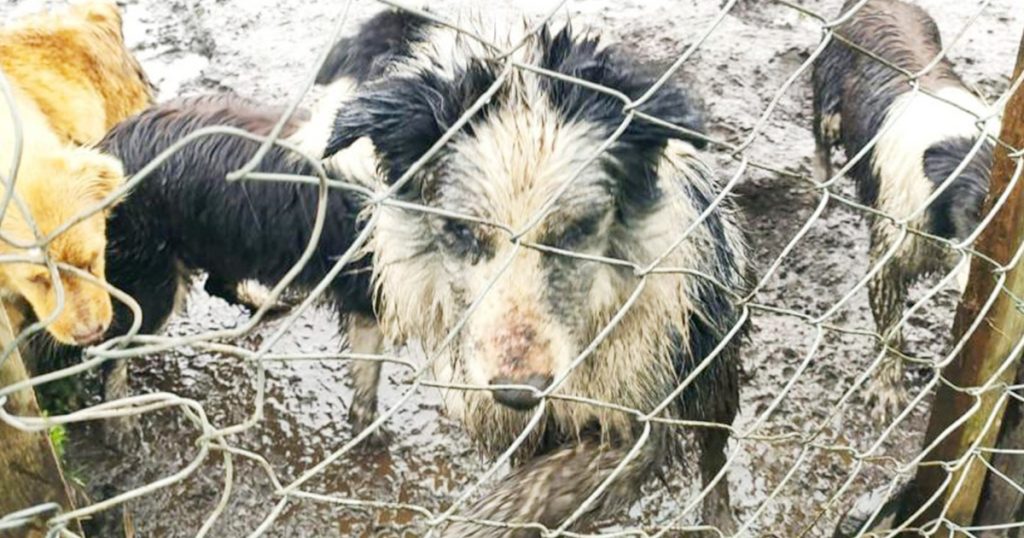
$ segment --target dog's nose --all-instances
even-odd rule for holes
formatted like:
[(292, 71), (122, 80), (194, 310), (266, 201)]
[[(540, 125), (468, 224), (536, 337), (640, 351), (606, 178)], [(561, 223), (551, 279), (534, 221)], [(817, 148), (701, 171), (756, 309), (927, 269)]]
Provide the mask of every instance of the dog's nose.
[[(530, 410), (539, 403), (540, 399), (534, 391), (521, 389), (496, 389), (491, 392), (495, 400), (499, 403), (517, 410)], [(523, 378), (514, 378), (507, 376), (497, 376), (490, 381), (490, 385), (522, 385), (531, 386), (540, 391), (544, 390), (554, 381), (551, 375), (531, 374)]]
[(75, 331), (72, 335), (75, 341), (78, 345), (85, 346), (91, 345), (97, 343), (102, 339), (106, 329), (103, 325), (93, 325), (91, 326), (83, 327)]

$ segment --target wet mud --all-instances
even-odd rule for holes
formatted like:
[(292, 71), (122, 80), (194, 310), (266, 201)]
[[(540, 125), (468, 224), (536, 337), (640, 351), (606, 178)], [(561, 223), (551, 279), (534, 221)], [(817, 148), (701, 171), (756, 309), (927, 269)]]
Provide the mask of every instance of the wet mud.
[[(875, 358), (873, 339), (855, 331), (873, 331), (865, 290), (859, 288), (820, 331), (802, 318), (759, 310), (752, 312), (752, 337), (743, 354), (742, 412), (735, 427), (759, 436), (730, 445), (737, 455), (729, 474), (737, 516), (754, 536), (829, 536), (838, 516), (862, 493), (891, 479), (896, 464), (885, 458), (868, 461), (832, 510), (821, 509), (856, 468), (850, 450), (865, 451), (876, 443), (887, 424), (872, 418), (859, 395), (839, 409), (835, 404)], [(343, 9), (343, 3), (287, 0), (127, 0), (125, 34), (164, 98), (200, 92), (231, 91), (273, 103), (295, 97)], [(743, 142), (787, 79), (805, 61), (822, 34), (815, 18), (771, 1), (741, 0), (680, 72), (705, 100), (712, 135), (734, 144)], [(385, 450), (359, 450), (347, 454), (303, 487), (309, 491), (443, 509), (488, 466), (457, 423), (445, 417), (435, 389), (421, 389), (388, 424), (393, 444)], [(345, 418), (351, 393), (343, 360), (268, 363), (265, 417), (259, 425), (231, 439), (235, 445), (262, 455), (285, 483), (301, 475), (353, 437)], [(861, 214), (832, 200), (768, 281), (755, 301), (816, 317), (826, 312), (855, 287), (867, 268), (867, 221)], [(141, 446), (123, 452), (103, 446), (95, 424), (70, 429), (69, 464), (100, 498), (177, 473), (197, 455), (195, 427), (176, 410), (143, 415)], [(718, 0), (571, 1), (564, 10), (578, 24), (594, 25), (639, 49), (657, 65), (668, 66), (712, 23), (722, 3)], [(132, 388), (135, 393), (167, 391), (199, 401), (217, 426), (237, 423), (253, 412), (256, 377), (251, 363), (184, 349), (132, 362)], [(762, 275), (818, 208), (821, 194), (799, 179), (750, 167), (720, 147), (708, 150), (724, 181), (742, 171), (735, 192), (750, 234), (752, 257)], [(190, 478), (127, 504), (138, 536), (193, 536), (216, 504), (224, 488), (224, 465), (219, 454), (212, 454)], [(1024, 18), (1017, 0), (994, 0), (971, 27), (951, 55), (964, 78), (990, 99), (1006, 89)], [(304, 500), (288, 505), (266, 536), (398, 536), (423, 534), (424, 516), (410, 511), (362, 509)], [(777, 106), (743, 156), (801, 176), (812, 174), (809, 73), (803, 75), (780, 97)], [(278, 500), (264, 471), (252, 461), (235, 459), (233, 493), (211, 536), (245, 536), (259, 525)], [(695, 457), (693, 464), (668, 471), (665, 482), (647, 484), (643, 501), (601, 530), (662, 525), (674, 520), (700, 489)], [(910, 320), (906, 331), (909, 355), (933, 360), (945, 350), (956, 301), (953, 291), (943, 291)], [(168, 332), (185, 334), (238, 325), (248, 314), (196, 289)], [(336, 322), (326, 310), (307, 313), (275, 350), (288, 353), (336, 351), (343, 346)], [(923, 404), (873, 454), (903, 460), (918, 452), (927, 415)], [(978, 9), (980, 1), (932, 0), (920, 2), (935, 15), (946, 39), (951, 39)], [(387, 367), (381, 405), (392, 405), (407, 389), (408, 369)], [(547, 2), (507, 0), (490, 9), (520, 7), (533, 14), (551, 8)], [(835, 14), (842, 0), (803, 0), (800, 5), (826, 15)], [(379, 9), (372, 1), (354, 2), (349, 28)], [(246, 337), (240, 344), (255, 349), (277, 326), (273, 321)], [(906, 382), (914, 394), (929, 375), (925, 368), (909, 369)], [(12, 14), (46, 2), (6, 2), (0, 9)], [(698, 509), (683, 517), (681, 524), (694, 524)], [(433, 2), (442, 13), (456, 2)], [(843, 194), (853, 195), (848, 182), (841, 182)]]

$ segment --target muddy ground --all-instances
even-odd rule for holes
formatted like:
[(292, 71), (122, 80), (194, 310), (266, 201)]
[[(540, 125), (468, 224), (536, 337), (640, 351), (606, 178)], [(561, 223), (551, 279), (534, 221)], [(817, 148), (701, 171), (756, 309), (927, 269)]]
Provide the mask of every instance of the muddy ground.
[[(125, 27), (127, 37), (164, 98), (199, 92), (230, 91), (277, 103), (294, 97), (342, 9), (342, 3), (289, 0), (127, 0)], [(733, 443), (739, 455), (728, 475), (738, 516), (756, 536), (828, 536), (838, 515), (859, 494), (892, 476), (892, 463), (870, 463), (835, 510), (821, 514), (822, 505), (846, 479), (854, 464), (847, 453), (825, 448), (845, 445), (863, 451), (877, 439), (885, 424), (871, 419), (859, 398), (839, 411), (784, 483), (803, 446), (795, 441)], [(682, 73), (706, 100), (712, 134), (733, 143), (744, 139), (776, 93), (821, 37), (815, 19), (766, 0), (741, 2), (686, 65)], [(874, 357), (870, 338), (828, 330), (801, 374), (800, 369), (815, 336), (814, 327), (794, 317), (754, 311), (752, 338), (744, 353), (743, 410), (736, 427), (744, 431), (798, 373), (787, 395), (756, 433), (765, 435), (817, 432), (843, 393)], [(419, 504), (432, 510), (442, 509), (487, 466), (457, 425), (443, 415), (436, 392), (423, 390), (388, 425), (395, 438), (389, 449), (348, 454), (308, 485), (307, 490), (365, 499)], [(269, 365), (267, 411), (264, 422), (234, 440), (237, 445), (263, 455), (285, 481), (296, 477), (352, 438), (345, 416), (350, 395), (342, 362), (296, 362)], [(756, 298), (758, 302), (816, 315), (825, 311), (854, 286), (867, 266), (866, 221), (854, 211), (833, 202)], [(171, 475), (195, 455), (195, 431), (177, 412), (146, 414), (142, 449), (121, 455), (102, 446), (93, 427), (71, 429), (70, 464), (100, 498)], [(669, 64), (710, 24), (722, 2), (715, 0), (572, 0), (562, 14), (616, 35), (661, 65)], [(251, 413), (254, 384), (252, 368), (235, 360), (182, 350), (133, 363), (134, 392), (170, 391), (202, 402), (215, 425), (231, 424)], [(809, 217), (820, 199), (799, 180), (747, 168), (736, 191), (749, 228), (754, 260), (765, 269)], [(1018, 0), (994, 0), (951, 54), (964, 77), (990, 98), (1005, 90), (1024, 19)], [(212, 457), (189, 479), (128, 504), (138, 536), (190, 536), (196, 532), (222, 492), (223, 468), (219, 457)], [(266, 535), (271, 536), (419, 535), (423, 517), (410, 513), (365, 511), (309, 501), (292, 503)], [(813, 145), (809, 130), (810, 78), (802, 75), (785, 96), (746, 155), (797, 174), (809, 174)], [(234, 492), (211, 536), (245, 536), (257, 526), (277, 501), (262, 469), (244, 460), (236, 463)], [(666, 524), (697, 491), (695, 466), (671, 471), (666, 484), (648, 484), (644, 500), (607, 529)], [(934, 359), (945, 347), (956, 296), (944, 291), (910, 322), (908, 353)], [(181, 334), (237, 325), (247, 314), (197, 291), (168, 331)], [(335, 323), (325, 311), (307, 315), (276, 349), (289, 352), (333, 351), (342, 345)], [(937, 18), (945, 39), (951, 39), (982, 3), (974, 0), (921, 0)], [(927, 415), (918, 408), (877, 453), (903, 459), (916, 452)], [(845, 329), (872, 330), (865, 291), (861, 290), (828, 322)], [(385, 382), (382, 405), (388, 406), (404, 389), (404, 370), (391, 368)], [(719, 149), (710, 149), (724, 179), (736, 172), (738, 163)], [(802, 5), (825, 14), (835, 14), (842, 0), (797, 0)], [(350, 23), (360, 22), (379, 8), (371, 1), (356, 1)], [(275, 328), (272, 322), (244, 340), (253, 348)], [(6, 12), (34, 9), (40, 2), (7, 0)], [(519, 2), (530, 14), (550, 9), (548, 2)], [(920, 387), (927, 372), (908, 373), (907, 384)], [(431, 3), (442, 13), (454, 3), (447, 0)], [(506, 10), (517, 2), (487, 2)]]

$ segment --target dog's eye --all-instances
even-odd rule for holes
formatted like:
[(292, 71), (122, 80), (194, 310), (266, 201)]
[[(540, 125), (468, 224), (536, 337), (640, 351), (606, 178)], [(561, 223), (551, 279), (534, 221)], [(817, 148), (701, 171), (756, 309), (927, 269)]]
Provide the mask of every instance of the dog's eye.
[(567, 227), (561, 234), (554, 238), (552, 246), (568, 250), (578, 246), (595, 233), (599, 223), (600, 218), (595, 217), (580, 220)]
[(481, 249), (480, 241), (472, 224), (467, 222), (454, 220), (449, 220), (444, 224), (443, 231), (443, 237), (445, 245), (457, 255), (465, 257), (473, 257), (475, 261), (479, 256)]

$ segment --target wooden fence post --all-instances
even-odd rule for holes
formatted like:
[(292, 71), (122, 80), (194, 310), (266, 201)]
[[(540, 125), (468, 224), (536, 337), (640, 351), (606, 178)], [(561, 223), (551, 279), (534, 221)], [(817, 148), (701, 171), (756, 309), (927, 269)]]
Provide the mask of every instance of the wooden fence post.
[[(0, 517), (44, 503), (57, 503), (67, 511), (73, 509), (72, 495), (63, 476), (57, 456), (46, 432), (23, 432), (0, 422)], [(40, 410), (32, 389), (25, 389), (9, 395), (5, 407), (8, 413), (21, 416), (40, 416)], [(19, 353), (15, 350), (0, 367), (0, 388), (29, 378)], [(43, 521), (38, 520), (26, 528), (6, 532), (0, 530), (0, 537), (43, 537), (47, 530)], [(14, 339), (5, 306), (0, 301), (0, 348), (7, 345)], [(83, 535), (80, 524), (76, 522), (68, 528), (78, 534)]]
[[(998, 374), (998, 383), (1010, 384), (1015, 378), (1018, 360), (1005, 369), (999, 370), (1024, 334), (1024, 315), (1008, 294), (1001, 292), (985, 320), (972, 335), (957, 358), (943, 370), (943, 376), (957, 387), (978, 387), (990, 382)], [(1005, 406), (999, 406), (1001, 391), (992, 390), (975, 397), (940, 383), (931, 412), (924, 446), (929, 444), (974, 406), (980, 402), (980, 409), (934, 448), (925, 458), (926, 463), (958, 460), (981, 437), (978, 447), (992, 447), (999, 432)], [(957, 525), (968, 526), (973, 522), (987, 470), (981, 462), (973, 461), (956, 471), (942, 495), (912, 525), (916, 526), (934, 520), (948, 504), (946, 518)], [(1021, 180), (976, 244), (976, 249), (1002, 264), (1008, 263), (1024, 239), (1024, 180)], [(971, 281), (959, 306), (954, 326), (954, 335), (959, 339), (978, 315), (995, 284), (989, 264), (975, 258), (971, 270)], [(949, 473), (940, 465), (920, 466), (901, 503), (898, 521), (905, 521), (942, 487)], [(1004, 112), (1001, 139), (1016, 148), (1024, 148), (1024, 90), (1019, 89), (1008, 101)], [(995, 152), (990, 191), (985, 203), (986, 215), (1009, 184), (1018, 164), (1001, 146)], [(1024, 297), (1024, 263), (1019, 263), (1006, 275), (1005, 288), (1019, 297)], [(1013, 80), (1024, 70), (1024, 39), (1022, 39)], [(988, 430), (983, 430), (990, 419), (994, 420)]]
[[(1024, 456), (1017, 454), (995, 453), (991, 460), (991, 466), (1011, 480), (1013, 484), (993, 473), (987, 475), (974, 522), (975, 526), (989, 526), (1024, 520), (1022, 509), (1024, 505), (1024, 497), (1014, 484), (1024, 484)], [(1007, 403), (1007, 407), (999, 437), (996, 444), (996, 448), (1019, 450), (1024, 449), (1024, 403), (1011, 398)], [(1024, 369), (1018, 368), (1015, 386), (1024, 383)]]

